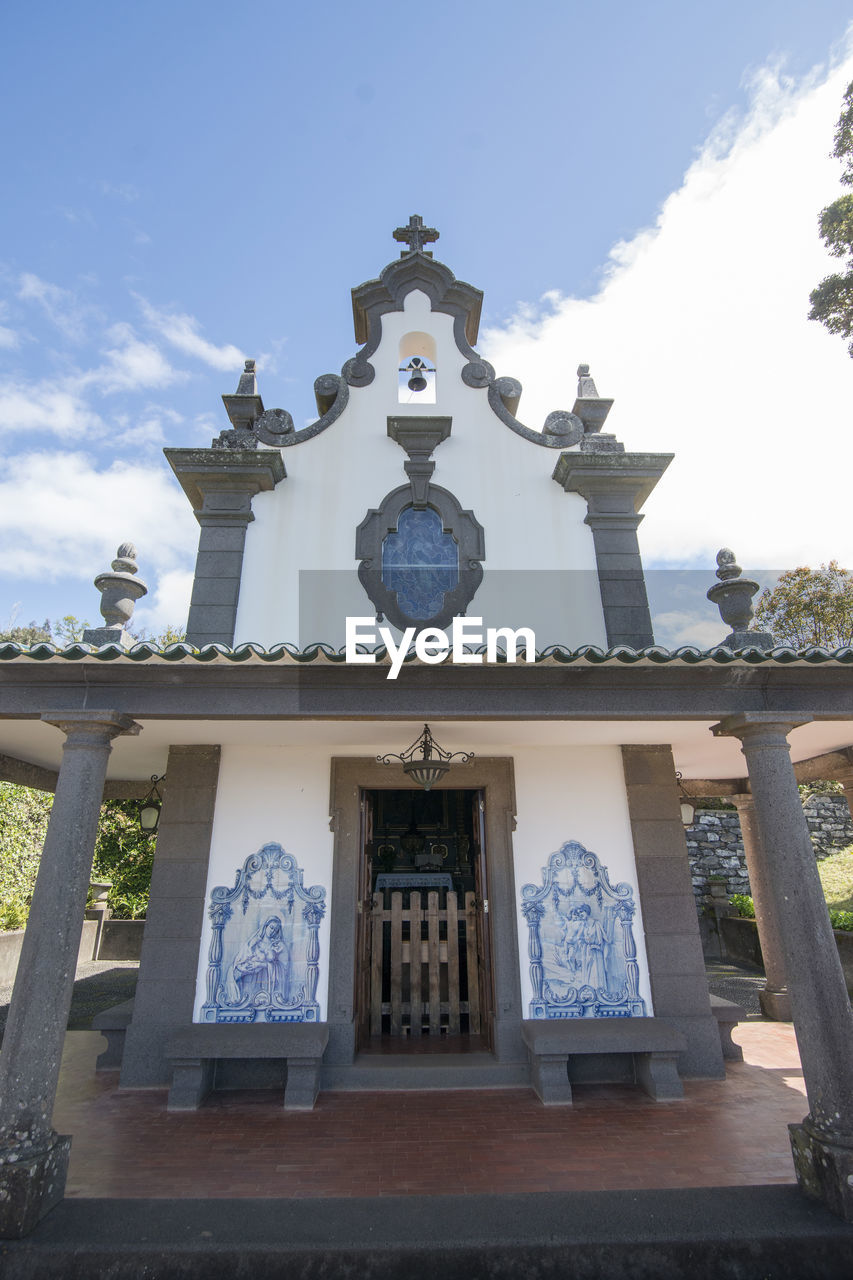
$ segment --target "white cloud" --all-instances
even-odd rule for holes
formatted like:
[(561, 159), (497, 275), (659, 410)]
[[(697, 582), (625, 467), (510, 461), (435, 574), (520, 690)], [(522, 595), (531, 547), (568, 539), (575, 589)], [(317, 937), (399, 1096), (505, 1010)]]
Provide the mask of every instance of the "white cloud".
[(8, 379), (0, 382), (0, 431), (19, 431), (31, 433), (36, 438), (45, 434), (76, 437), (85, 434), (100, 433), (104, 430), (102, 420), (90, 408), (74, 386), (63, 380), (53, 383), (46, 381), (23, 385)]
[(105, 364), (80, 376), (80, 385), (92, 385), (102, 392), (128, 391), (146, 387), (163, 387), (183, 376), (173, 369), (157, 347), (138, 338), (129, 324), (123, 323), (112, 326), (108, 337), (117, 344), (105, 352), (107, 359)]
[(86, 338), (88, 308), (80, 304), (71, 291), (46, 281), (31, 273), (23, 273), (20, 278), (17, 296), (21, 301), (36, 303), (52, 323), (68, 338), (74, 342), (81, 342)]
[[(178, 587), (168, 575), (188, 573), (196, 551), (198, 530), (189, 505), (165, 465), (118, 462), (100, 468), (88, 455), (77, 452), (32, 452), (9, 459), (0, 482), (0, 576), (10, 580), (42, 580), (46, 583), (75, 578), (91, 581), (97, 573), (107, 568), (122, 540), (136, 544), (141, 576), (155, 597), (166, 578), (165, 599), (170, 603), (177, 598)], [(80, 614), (91, 617), (97, 616), (98, 594), (92, 585), (90, 602), (81, 604)]]
[(131, 425), (125, 415), (118, 424), (118, 430), (114, 431), (111, 437), (115, 445), (126, 449), (159, 446), (165, 444), (166, 439), (161, 419), (157, 414), (145, 414), (141, 420)]
[[(103, 436), (107, 429), (103, 420), (88, 402), (87, 395), (93, 391), (105, 394), (133, 392), (148, 388), (163, 388), (188, 376), (172, 367), (155, 345), (140, 340), (128, 324), (117, 324), (108, 331), (108, 340), (116, 344), (103, 351), (104, 362), (88, 370), (73, 369), (55, 377), (33, 382), (9, 378), (0, 381), (0, 432), (20, 431), (89, 438)], [(153, 416), (146, 410), (125, 443), (155, 442), (162, 439), (162, 432), (155, 434)], [(170, 410), (159, 410), (157, 417), (167, 416), (173, 421), (181, 419)], [(127, 428), (127, 417), (113, 417), (112, 425)], [(123, 433), (112, 431), (114, 442), (121, 442)]]
[(652, 614), (653, 631), (656, 644), (671, 648), (675, 648), (684, 645), (692, 645), (704, 648), (720, 644), (730, 629), (720, 619), (715, 608), (710, 606), (693, 610), (676, 610)]
[(777, 568), (836, 557), (853, 565), (853, 523), (849, 520), (853, 367), (843, 341), (806, 319), (809, 291), (838, 263), (825, 253), (816, 234), (819, 209), (840, 194), (840, 164), (829, 155), (843, 91), (853, 76), (853, 52), (842, 63), (796, 87), (767, 68), (754, 79), (750, 110), (738, 124), (731, 116), (716, 130), (674, 194), (665, 203), (654, 226), (614, 246), (603, 287), (590, 301), (549, 295), (538, 309), (524, 306), (507, 326), (483, 334), (482, 351), (500, 373), (520, 377), (525, 389), (519, 416), (537, 428), (553, 408), (572, 408), (577, 362), (590, 362), (600, 394), (617, 398), (607, 425), (631, 450), (674, 451), (677, 458), (649, 501), (640, 536), (647, 561), (709, 564), (720, 545), (733, 546), (741, 563)]
[(159, 578), (156, 589), (148, 595), (137, 609), (134, 616), (134, 626), (136, 630), (143, 629), (155, 635), (170, 626), (182, 631), (186, 627), (193, 581), (193, 570), (176, 570), (163, 573)]
[(5, 349), (16, 349), (19, 345), (19, 336), (15, 331), (5, 326), (0, 326), (0, 348)]
[(155, 308), (142, 297), (137, 297), (138, 301), (146, 321), (163, 339), (184, 353), (199, 359), (213, 368), (225, 371), (239, 371), (244, 361), (244, 356), (236, 346), (229, 344), (218, 347), (198, 334), (198, 323), (194, 317), (184, 314), (169, 312)]

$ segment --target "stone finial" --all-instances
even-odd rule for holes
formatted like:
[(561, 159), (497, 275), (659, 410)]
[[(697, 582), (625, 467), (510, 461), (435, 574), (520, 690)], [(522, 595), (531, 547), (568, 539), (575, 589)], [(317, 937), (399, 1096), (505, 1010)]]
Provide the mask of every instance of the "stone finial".
[(432, 253), (424, 248), (425, 244), (437, 241), (440, 233), (434, 228), (425, 227), (422, 216), (414, 214), (410, 216), (408, 226), (396, 228), (393, 233), (394, 239), (409, 246), (401, 252), (401, 257), (405, 257), (412, 253), (422, 253), (428, 257), (433, 257)]
[(751, 646), (766, 649), (773, 647), (774, 639), (771, 633), (749, 629), (754, 616), (753, 598), (760, 588), (757, 581), (742, 577), (742, 567), (737, 564), (734, 552), (728, 548), (721, 548), (716, 557), (718, 582), (707, 591), (707, 598), (718, 607), (724, 623), (732, 628), (731, 632), (721, 643), (729, 648), (736, 649)]
[(256, 372), (256, 363), (254, 359), (246, 359), (243, 371), (240, 376), (236, 392), (230, 395), (224, 394), (222, 399), (233, 429), (222, 433), (217, 441), (212, 442), (214, 447), (237, 448), (257, 448), (257, 441), (252, 434), (252, 427), (264, 411), (263, 401), (258, 392)]
[[(613, 398), (607, 399), (599, 397), (595, 381), (590, 373), (590, 365), (582, 362), (577, 369), (578, 380), (577, 397), (572, 412), (582, 421), (585, 436), (592, 436), (600, 433), (613, 403)], [(612, 451), (616, 444), (615, 437), (606, 436), (599, 442), (600, 446), (596, 451)]]
[(85, 629), (82, 642), (98, 646), (111, 643), (129, 647), (135, 640), (123, 629), (132, 617), (136, 601), (147, 593), (147, 585), (135, 576), (138, 572), (136, 547), (131, 542), (124, 542), (118, 547), (116, 557), (111, 563), (111, 572), (100, 573), (94, 580), (94, 584), (101, 593), (100, 610), (105, 621), (104, 627)]
[(244, 370), (240, 377), (236, 394), (254, 396), (258, 394), (256, 371), (256, 361), (253, 359), (246, 359), (244, 363)]
[(589, 364), (581, 363), (577, 369), (578, 382), (577, 395), (580, 398), (589, 398), (598, 399), (598, 393), (595, 382), (590, 373), (590, 368)]
[[(728, 548), (721, 548), (718, 552), (716, 558), (717, 567), (716, 576), (721, 581), (726, 581), (740, 576), (743, 572), (741, 567), (737, 564), (734, 552)], [(753, 616), (752, 610), (750, 610), (749, 618)]]

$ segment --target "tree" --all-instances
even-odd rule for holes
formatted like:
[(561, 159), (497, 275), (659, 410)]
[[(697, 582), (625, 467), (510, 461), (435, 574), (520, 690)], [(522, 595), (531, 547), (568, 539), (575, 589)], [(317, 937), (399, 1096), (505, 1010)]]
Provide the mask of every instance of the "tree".
[(101, 810), (93, 867), (93, 877), (112, 881), (112, 886), (108, 894), (108, 904), (115, 918), (135, 918), (146, 915), (154, 855), (154, 840), (141, 830), (139, 822), (139, 804), (133, 800), (105, 801)]
[(759, 598), (756, 609), (756, 626), (772, 633), (777, 644), (800, 648), (819, 646), (834, 649), (853, 644), (853, 573), (841, 567), (833, 560), (817, 569), (801, 567), (782, 573), (773, 589), (765, 589)]
[[(53, 794), (6, 782), (0, 782), (0, 931), (21, 928), (26, 923), (53, 800)], [(136, 800), (110, 800), (101, 806), (92, 877), (112, 881), (108, 902), (114, 918), (136, 918), (146, 914), (154, 852), (154, 841), (141, 830), (138, 818), (139, 806)]]
[(0, 631), (0, 642), (11, 642), (23, 645), (32, 645), (42, 642), (50, 642), (62, 646), (67, 646), (81, 640), (83, 631), (89, 627), (89, 622), (80, 620), (72, 615), (66, 615), (53, 624), (48, 618), (40, 625), (33, 621), (27, 626), (14, 626), (14, 612), (6, 628)]
[(51, 640), (51, 623), (46, 619), (41, 625), (32, 620), (29, 625), (17, 626), (12, 625), (12, 619), (6, 628), (0, 634), (0, 642), (10, 642), (22, 645), (32, 645)]
[(0, 782), (0, 930), (22, 928), (26, 922), (30, 898), (34, 887), (53, 798), (52, 794), (34, 790), (18, 784)]
[[(831, 333), (838, 334), (847, 339), (853, 338), (853, 194), (845, 194), (822, 210), (819, 220), (819, 232), (828, 250), (834, 257), (846, 259), (844, 274), (834, 273), (824, 278), (811, 293), (809, 319), (819, 320)], [(853, 82), (845, 90), (842, 112), (837, 123), (833, 153), (844, 165), (840, 182), (853, 187)], [(853, 340), (847, 348), (853, 358)]]
[[(47, 619), (40, 625), (33, 621), (27, 626), (13, 626), (14, 617), (0, 633), (0, 642), (10, 642), (22, 645), (34, 645), (41, 642), (51, 642), (62, 648), (82, 641), (83, 633), (91, 624), (72, 615), (66, 615), (54, 623)], [(134, 641), (144, 641), (161, 648), (173, 643), (184, 641), (187, 635), (184, 629), (169, 624), (156, 634), (150, 634), (144, 629), (129, 632)]]

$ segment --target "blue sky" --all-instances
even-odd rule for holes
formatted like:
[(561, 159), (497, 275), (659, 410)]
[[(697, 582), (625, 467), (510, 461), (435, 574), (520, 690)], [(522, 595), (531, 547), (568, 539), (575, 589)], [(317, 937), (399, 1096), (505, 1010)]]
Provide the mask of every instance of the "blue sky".
[[(819, 207), (838, 193), (837, 163), (828, 159), (841, 91), (853, 74), (845, 3), (587, 3), (371, 5), (264, 3), (32, 3), (7, 4), (0, 19), (5, 68), (0, 93), (7, 132), (0, 240), (0, 622), (98, 612), (92, 580), (124, 537), (135, 538), (152, 592), (142, 622), (180, 621), (197, 528), (161, 456), (162, 445), (206, 444), (225, 422), (219, 396), (235, 387), (242, 354), (258, 356), (264, 402), (289, 408), (298, 425), (313, 415), (313, 378), (340, 366), (353, 350), (349, 288), (376, 274), (397, 251), (389, 233), (415, 210), (442, 231), (436, 255), (485, 292), (482, 350), (526, 385), (521, 417), (535, 426), (556, 403), (580, 359), (593, 359), (601, 393), (618, 395), (614, 420), (629, 448), (672, 448), (684, 454), (683, 471), (642, 530), (650, 563), (713, 568), (708, 549), (739, 536), (741, 560), (769, 568), (846, 553), (842, 524), (821, 519), (834, 497), (809, 506), (816, 481), (803, 474), (804, 454), (831, 447), (836, 477), (849, 465), (851, 363), (842, 342), (805, 323), (808, 290), (826, 267), (814, 230)], [(675, 313), (694, 305), (707, 318), (724, 264), (736, 262), (748, 250), (727, 305), (749, 321), (733, 333), (725, 317), (684, 352), (677, 331), (645, 351), (642, 331), (664, 334)], [(769, 482), (762, 463), (783, 450), (807, 492), (800, 513), (771, 468), (779, 509), (761, 508)], [(756, 400), (736, 380), (749, 370)], [(709, 380), (690, 362), (700, 348)]]

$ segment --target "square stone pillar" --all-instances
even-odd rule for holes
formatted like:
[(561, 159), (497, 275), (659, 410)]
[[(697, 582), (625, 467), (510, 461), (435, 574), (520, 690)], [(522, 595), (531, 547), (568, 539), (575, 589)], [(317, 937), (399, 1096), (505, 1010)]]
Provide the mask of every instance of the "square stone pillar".
[(552, 478), (568, 492), (581, 494), (587, 501), (589, 511), (584, 521), (592, 530), (608, 647), (623, 645), (638, 648), (654, 645), (654, 640), (637, 532), (641, 519), (641, 507), (672, 459), (670, 454), (586, 453), (561, 453)]
[(714, 728), (714, 734), (739, 738), (745, 756), (759, 834), (756, 851), (764, 865), (763, 884), (767, 886), (766, 905), (780, 941), (810, 1112), (801, 1125), (789, 1125), (796, 1173), (801, 1188), (809, 1197), (824, 1200), (830, 1209), (848, 1221), (853, 1221), (853, 1016), (790, 756), (787, 734), (810, 717), (785, 720), (770, 712), (732, 715)]
[(71, 1000), (107, 765), (114, 736), (140, 730), (129, 717), (113, 711), (45, 714), (41, 717), (67, 734), (54, 799), (19, 962), (0, 1061), (0, 1239), (25, 1236), (63, 1196), (71, 1139), (54, 1133), (52, 1115)]
[(725, 1075), (718, 1025), (711, 1011), (703, 954), (671, 748), (667, 746), (622, 746), (623, 763), (655, 1017), (664, 1018), (687, 1036), (688, 1051), (678, 1059), (680, 1075), (721, 1078)]
[(187, 642), (198, 647), (211, 643), (233, 644), (241, 580), (246, 528), (253, 521), (252, 500), (257, 493), (271, 490), (287, 475), (281, 455), (276, 450), (212, 449), (166, 449), (165, 454), (190, 501), (201, 529), (187, 627)]
[(169, 1067), (164, 1057), (164, 1044), (177, 1030), (191, 1025), (195, 994), (220, 755), (219, 745), (172, 746), (168, 757), (163, 800), (133, 1015), (125, 1040), (120, 1083), (122, 1087), (160, 1086), (169, 1083)]

